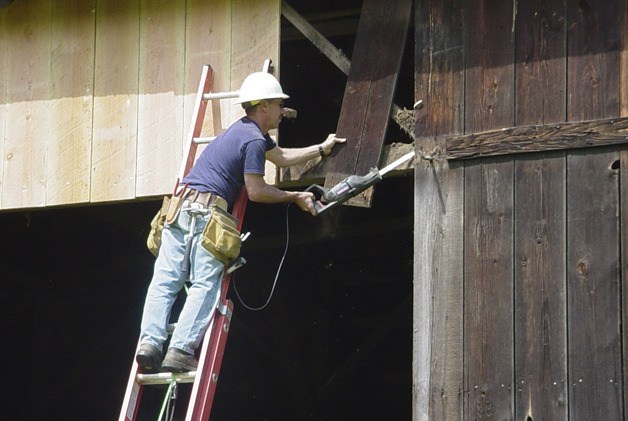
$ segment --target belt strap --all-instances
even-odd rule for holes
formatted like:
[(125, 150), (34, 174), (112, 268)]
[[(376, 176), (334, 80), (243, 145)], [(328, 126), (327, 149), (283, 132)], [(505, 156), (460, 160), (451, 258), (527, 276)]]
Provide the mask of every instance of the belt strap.
[(221, 197), (216, 195), (209, 192), (200, 192), (194, 189), (190, 188), (186, 192), (183, 197), (184, 200), (189, 200), (192, 202), (199, 203), (207, 207), (208, 207), (214, 204), (226, 211), (227, 209), (227, 202)]

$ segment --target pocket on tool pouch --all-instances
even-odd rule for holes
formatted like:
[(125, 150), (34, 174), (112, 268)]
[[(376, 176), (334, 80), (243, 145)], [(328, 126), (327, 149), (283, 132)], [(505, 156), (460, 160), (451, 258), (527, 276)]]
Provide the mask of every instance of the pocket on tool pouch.
[(227, 264), (239, 256), (241, 244), (240, 233), (237, 227), (238, 223), (237, 219), (221, 208), (212, 204), (210, 217), (203, 231), (201, 241), (201, 245), (216, 257), (222, 264)]
[(168, 196), (164, 196), (161, 208), (154, 217), (151, 222), (150, 227), (150, 231), (147, 240), (147, 246), (150, 252), (156, 257), (157, 257), (159, 249), (161, 245), (161, 237), (164, 226), (166, 221), (166, 217), (170, 203), (170, 199)]

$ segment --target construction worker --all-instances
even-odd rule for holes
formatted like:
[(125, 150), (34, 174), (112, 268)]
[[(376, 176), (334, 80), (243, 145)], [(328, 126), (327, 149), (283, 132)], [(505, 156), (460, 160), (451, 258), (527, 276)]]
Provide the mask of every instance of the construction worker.
[[(302, 148), (280, 148), (269, 135), (269, 131), (277, 128), (285, 113), (284, 100), (288, 98), (277, 80), (270, 73), (258, 72), (248, 76), (242, 84), (237, 102), (245, 109), (246, 116), (238, 120), (206, 147), (189, 173), (180, 183), (184, 191), (178, 209), (169, 209), (170, 220), (166, 222), (152, 280), (148, 289), (141, 327), (140, 345), (136, 359), (143, 372), (169, 371), (182, 372), (196, 369), (198, 363), (195, 353), (212, 318), (220, 296), (220, 283), (224, 266), (217, 256), (201, 245), (200, 238), (210, 216), (210, 205), (216, 205), (224, 209), (230, 208), (244, 185), (250, 200), (263, 203), (295, 203), (300, 209), (314, 214), (314, 195), (310, 192), (284, 191), (267, 184), (263, 179), (266, 158), (279, 167), (298, 164), (322, 155), (329, 155), (334, 145), (346, 141), (331, 134), (320, 144)], [(162, 361), (163, 346), (167, 338), (167, 327), (172, 306), (188, 275), (182, 268), (187, 239), (191, 239), (189, 276), (191, 284), (166, 354)], [(196, 209), (196, 215), (185, 209)], [(195, 231), (190, 235), (191, 226)]]

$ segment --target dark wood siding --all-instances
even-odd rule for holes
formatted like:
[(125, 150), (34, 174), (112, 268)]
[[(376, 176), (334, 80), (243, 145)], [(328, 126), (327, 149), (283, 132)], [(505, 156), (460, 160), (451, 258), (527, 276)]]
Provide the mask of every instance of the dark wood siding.
[[(416, 168), (415, 230), (415, 251), (415, 305), (429, 310), (415, 309), (415, 405), (427, 404), (428, 408), (415, 407), (415, 419), (623, 420), (626, 382), (622, 354), (622, 275), (621, 253), (625, 248), (625, 217), (620, 173), (627, 161), (623, 145), (589, 149), (573, 149), (567, 142), (557, 151), (465, 160), (445, 159), (447, 141), (454, 136), (512, 127), (618, 118), (628, 106), (619, 102), (626, 97), (626, 62), (619, 60), (627, 38), (625, 2), (619, 0), (574, 2), (529, 0), (512, 1), (431, 2), (417, 1), (416, 64), (416, 99), (422, 99), (427, 107), (417, 113), (417, 150), (442, 152), (428, 167), (424, 158)], [(440, 215), (426, 208), (441, 203), (434, 199), (448, 193), (462, 196), (463, 214), (444, 208)], [(422, 244), (444, 228), (464, 235), (450, 238), (445, 253), (436, 242), (427, 247)], [(462, 177), (463, 191), (437, 184), (447, 179), (442, 173), (425, 171), (430, 166)], [(433, 266), (440, 263), (462, 269), (462, 279), (456, 282)], [(463, 65), (452, 40), (462, 30)], [(457, 408), (455, 399), (443, 392), (462, 389), (463, 403)], [(462, 350), (463, 366), (457, 371), (458, 353), (443, 348), (457, 345)], [(453, 311), (451, 298), (462, 289), (464, 298)], [(453, 86), (463, 86), (464, 97), (458, 101)], [(464, 110), (462, 128), (454, 120), (459, 110)], [(462, 318), (463, 343), (454, 326)], [(439, 310), (445, 311), (453, 324), (444, 323)], [(432, 184), (446, 188), (435, 193)], [(460, 65), (453, 70), (441, 63)], [(436, 17), (448, 10), (448, 19)], [(418, 343), (428, 335), (429, 345)], [(437, 368), (450, 364), (446, 373)], [(429, 376), (421, 367), (431, 367)], [(417, 222), (427, 214), (429, 221)]]

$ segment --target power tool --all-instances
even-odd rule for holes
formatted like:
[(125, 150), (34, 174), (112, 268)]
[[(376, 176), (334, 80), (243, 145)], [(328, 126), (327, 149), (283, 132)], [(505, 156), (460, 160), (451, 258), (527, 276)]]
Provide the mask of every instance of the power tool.
[(385, 174), (411, 159), (415, 156), (415, 152), (413, 151), (406, 154), (380, 170), (374, 167), (366, 174), (362, 176), (356, 175), (352, 175), (347, 177), (331, 188), (327, 188), (314, 184), (307, 188), (306, 191), (311, 191), (315, 196), (314, 207), (317, 213), (317, 215), (338, 205), (343, 203), (362, 192), (371, 186), (381, 181)]

